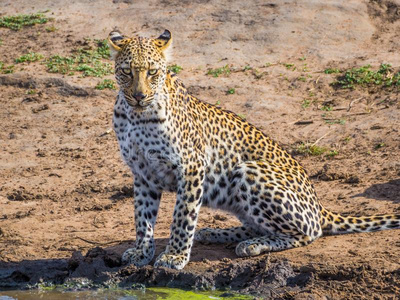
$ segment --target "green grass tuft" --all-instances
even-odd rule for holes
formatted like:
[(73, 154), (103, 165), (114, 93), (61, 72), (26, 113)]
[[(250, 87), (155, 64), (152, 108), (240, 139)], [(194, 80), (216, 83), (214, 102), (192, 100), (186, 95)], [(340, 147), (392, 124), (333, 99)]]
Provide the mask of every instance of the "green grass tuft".
[(309, 99), (304, 99), (301, 106), (303, 107), (301, 108), (306, 108), (310, 107), (311, 103), (311, 100)]
[(34, 62), (43, 59), (44, 57), (42, 54), (33, 52), (30, 52), (26, 54), (19, 57), (15, 59), (15, 63), (32, 62)]
[(226, 76), (230, 75), (231, 71), (232, 71), (228, 64), (224, 66), (219, 68), (213, 69), (212, 68), (208, 69), (207, 75), (212, 75), (214, 77), (219, 77), (221, 75), (226, 75)]
[(327, 148), (318, 146), (319, 145), (305, 143), (301, 143), (296, 149), (298, 153), (307, 155), (318, 156), (328, 151), (328, 149)]
[(95, 42), (97, 44), (97, 48), (95, 52), (102, 58), (107, 59), (111, 58), (110, 57), (110, 51), (107, 40), (105, 39), (100, 40), (96, 39)]
[(0, 27), (3, 27), (8, 28), (14, 30), (19, 30), (24, 27), (36, 25), (34, 24), (43, 24), (48, 22), (48, 21), (52, 19), (45, 16), (45, 15), (41, 13), (36, 13), (38, 14), (33, 14), (23, 15), (25, 14), (10, 16), (5, 16), (0, 18)]
[(340, 73), (340, 70), (336, 68), (327, 68), (329, 69), (325, 69), (324, 72), (326, 74)]
[(302, 76), (300, 76), (296, 79), (303, 82), (306, 82), (306, 77)]
[(3, 74), (9, 74), (14, 72), (14, 65), (10, 65), (6, 66), (3, 62), (0, 61), (0, 73)]
[(98, 83), (95, 87), (95, 89), (102, 90), (106, 89), (110, 89), (114, 90), (116, 89), (116, 85), (114, 81), (109, 79), (104, 79), (104, 80)]
[(328, 157), (332, 158), (338, 155), (340, 153), (336, 150), (331, 150), (325, 155)]
[(176, 64), (168, 66), (168, 69), (174, 73), (176, 74), (180, 73), (181, 69), (182, 70), (184, 69), (180, 66)]
[(395, 86), (400, 86), (400, 70), (396, 74), (393, 70), (390, 64), (381, 64), (378, 70), (372, 70), (370, 64), (359, 68), (353, 68), (342, 73), (332, 85), (342, 89), (352, 89), (356, 86), (384, 86), (388, 87)]
[(321, 110), (326, 111), (332, 111), (333, 109), (333, 107), (329, 105), (323, 105), (321, 108)]
[(307, 143), (300, 143), (302, 144), (298, 145), (295, 151), (300, 154), (307, 155), (315, 156), (319, 156), (324, 155), (324, 156), (329, 158), (333, 158), (339, 154), (339, 152), (338, 151), (334, 149), (330, 149), (313, 144)]
[(233, 88), (231, 88), (227, 90), (227, 94), (235, 94), (235, 89)]
[(45, 28), (47, 32), (54, 32), (58, 30), (58, 28), (57, 28), (53, 25)]
[(102, 61), (102, 59), (109, 58), (110, 54), (107, 44), (105, 40), (95, 40), (96, 46), (95, 48), (91, 47), (83, 49), (83, 48), (78, 49), (75, 53), (70, 56), (53, 55), (46, 60), (47, 71), (51, 73), (58, 73), (72, 75), (79, 71), (83, 77), (91, 76), (96, 77), (102, 77), (106, 75), (112, 74), (112, 69), (111, 64)]
[(296, 66), (292, 63), (284, 63), (283, 65), (289, 70), (295, 71), (296, 70)]
[(251, 66), (247, 65), (245, 67), (244, 65), (243, 71), (252, 70), (253, 68)]
[(328, 119), (330, 120), (325, 120), (325, 123), (331, 125), (337, 124), (344, 125), (346, 122), (346, 120), (342, 119)]
[(241, 119), (246, 120), (246, 116), (243, 114), (237, 114), (237, 117), (238, 115)]

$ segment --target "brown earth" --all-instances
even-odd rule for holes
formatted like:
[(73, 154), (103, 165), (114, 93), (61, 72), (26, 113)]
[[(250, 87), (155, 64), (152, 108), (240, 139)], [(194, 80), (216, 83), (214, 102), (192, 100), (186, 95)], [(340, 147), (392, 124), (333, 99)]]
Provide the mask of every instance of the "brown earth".
[[(357, 215), (400, 212), (400, 113), (399, 88), (357, 88), (353, 90), (338, 90), (329, 85), (336, 77), (322, 72), (329, 67), (345, 69), (370, 64), (377, 68), (381, 62), (391, 63), (398, 71), (400, 64), (400, 2), (381, 0), (340, 2), (332, 0), (251, 1), (205, 0), (190, 1), (162, 0), (140, 1), (125, 0), (79, 1), (47, 1), (7, 0), (1, 2), (0, 16), (49, 10), (48, 15), (55, 18), (51, 23), (59, 30), (50, 33), (44, 29), (50, 24), (38, 25), (18, 31), (0, 28), (0, 60), (10, 65), (15, 58), (30, 51), (39, 52), (45, 55), (66, 54), (83, 44), (85, 38), (104, 39), (115, 25), (127, 34), (138, 33), (150, 36), (159, 34), (166, 27), (174, 34), (174, 62), (184, 67), (180, 77), (195, 95), (204, 100), (241, 114), (294, 154), (308, 170), (322, 203), (331, 210), (345, 214)], [(227, 287), (277, 298), (316, 299), (398, 299), (400, 292), (400, 230), (320, 238), (309, 246), (249, 259), (236, 259), (233, 245), (194, 245), (191, 260), (183, 272), (120, 266), (119, 256), (134, 240), (132, 193), (132, 177), (129, 170), (121, 161), (115, 136), (111, 131), (111, 117), (116, 91), (93, 89), (100, 79), (47, 73), (44, 64), (37, 62), (17, 65), (14, 74), (0, 75), (0, 288), (18, 287), (44, 280), (62, 282), (68, 277), (87, 277), (102, 282), (106, 280), (186, 287)], [(158, 254), (167, 243), (175, 194), (165, 193), (155, 233)], [(202, 209), (198, 227), (229, 227), (239, 222), (224, 212)], [(299, 144), (308, 142), (338, 151), (336, 156), (304, 156), (295, 152)], [(206, 74), (208, 68), (219, 67), (230, 64), (234, 71), (228, 76), (213, 77)], [(321, 111), (324, 105), (331, 105), (332, 111)], [(234, 94), (226, 93), (231, 88), (236, 89)]]

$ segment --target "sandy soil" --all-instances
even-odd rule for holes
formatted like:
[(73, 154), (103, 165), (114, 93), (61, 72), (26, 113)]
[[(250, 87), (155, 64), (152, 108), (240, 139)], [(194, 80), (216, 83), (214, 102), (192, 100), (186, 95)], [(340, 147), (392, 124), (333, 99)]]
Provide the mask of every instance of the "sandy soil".
[[(309, 172), (322, 203), (334, 211), (355, 215), (400, 212), (400, 113), (399, 90), (387, 88), (336, 90), (329, 84), (336, 78), (323, 72), (327, 67), (346, 68), (370, 64), (376, 67), (383, 62), (391, 63), (397, 70), (400, 65), (400, 2), (382, 0), (337, 2), (332, 0), (250, 1), (205, 0), (189, 1), (164, 0), (136, 1), (127, 0), (71, 1), (66, 7), (64, 1), (5, 0), (1, 2), (0, 16), (49, 10), (48, 15), (54, 17), (55, 32), (46, 32), (47, 25), (39, 25), (16, 32), (0, 27), (0, 61), (12, 63), (15, 58), (30, 51), (46, 54), (69, 54), (72, 49), (80, 46), (85, 38), (103, 39), (115, 25), (127, 34), (138, 33), (148, 36), (156, 35), (168, 27), (174, 34), (174, 62), (184, 67), (179, 76), (197, 97), (243, 115), (295, 155)], [(120, 159), (116, 138), (110, 130), (115, 91), (93, 89), (100, 79), (47, 73), (44, 65), (38, 62), (18, 65), (14, 74), (0, 75), (0, 287), (33, 283), (41, 278), (62, 280), (93, 262), (92, 257), (112, 257), (101, 270), (115, 270), (115, 275), (125, 279), (137, 272), (130, 267), (121, 267), (117, 258), (134, 240), (132, 193), (132, 175)], [(321, 238), (308, 247), (270, 254), (271, 265), (283, 265), (291, 270), (272, 286), (280, 293), (266, 295), (300, 299), (396, 299), (400, 294), (400, 230)], [(235, 258), (234, 245), (195, 245), (185, 274), (215, 274), (224, 269), (249, 270), (264, 280), (268, 265), (259, 266), (269, 255), (254, 259)], [(167, 242), (175, 195), (165, 193), (155, 233), (159, 253)], [(229, 227), (239, 222), (222, 212), (202, 209), (198, 227)], [(299, 155), (295, 150), (304, 141), (339, 151), (335, 157)], [(228, 76), (210, 77), (206, 69), (227, 65), (236, 70)], [(320, 110), (325, 103), (334, 108), (329, 112)], [(296, 69), (285, 67), (285, 63), (295, 64)], [(304, 100), (310, 100), (311, 106), (303, 107)], [(157, 272), (149, 267), (139, 272), (153, 272)], [(28, 94), (29, 89), (36, 89), (36, 95)], [(236, 94), (226, 93), (233, 87)], [(179, 283), (179, 274), (172, 272)], [(142, 278), (144, 283), (157, 284)], [(345, 120), (336, 124), (331, 120)], [(252, 290), (262, 290), (259, 285)]]

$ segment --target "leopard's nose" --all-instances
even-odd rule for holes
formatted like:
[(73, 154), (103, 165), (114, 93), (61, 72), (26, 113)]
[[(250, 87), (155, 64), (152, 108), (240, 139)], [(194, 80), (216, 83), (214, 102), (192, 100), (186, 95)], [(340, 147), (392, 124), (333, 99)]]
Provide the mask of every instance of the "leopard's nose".
[(140, 93), (136, 93), (132, 96), (139, 102), (147, 97), (147, 95), (142, 93), (143, 92), (138, 92)]

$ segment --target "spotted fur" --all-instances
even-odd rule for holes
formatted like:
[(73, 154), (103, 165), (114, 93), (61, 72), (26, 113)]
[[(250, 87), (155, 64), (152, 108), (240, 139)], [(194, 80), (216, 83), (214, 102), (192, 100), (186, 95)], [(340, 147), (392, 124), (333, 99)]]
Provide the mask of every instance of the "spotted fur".
[[(126, 250), (122, 257), (124, 262), (141, 266), (149, 263), (153, 258), (155, 251), (153, 234), (162, 191), (175, 191), (177, 195), (169, 242), (166, 248), (155, 261), (155, 265), (178, 269), (182, 269), (189, 260), (193, 240), (218, 243), (237, 242), (236, 252), (238, 256), (251, 256), (270, 251), (278, 251), (306, 245), (324, 234), (331, 234), (372, 231), (395, 228), (400, 228), (400, 215), (388, 215), (365, 217), (344, 217), (324, 209), (318, 199), (306, 173), (300, 164), (261, 131), (231, 112), (225, 111), (191, 96), (176, 75), (167, 70), (165, 52), (170, 46), (172, 40), (170, 31), (165, 31), (158, 39), (150, 39), (139, 37), (127, 38), (116, 32), (110, 33), (109, 42), (115, 61), (115, 73), (120, 90), (115, 104), (113, 122), (123, 159), (134, 173), (134, 194), (136, 241), (134, 248)], [(239, 227), (224, 229), (202, 229), (194, 233), (201, 205), (224, 210), (236, 215), (243, 224)]]

